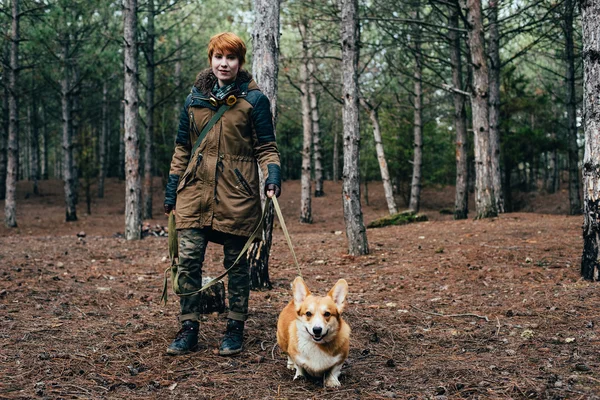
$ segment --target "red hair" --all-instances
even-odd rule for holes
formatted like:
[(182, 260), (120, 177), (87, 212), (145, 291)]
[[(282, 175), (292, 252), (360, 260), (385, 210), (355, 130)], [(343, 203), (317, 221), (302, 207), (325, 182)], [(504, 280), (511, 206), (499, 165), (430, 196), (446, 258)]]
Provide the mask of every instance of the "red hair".
[(212, 36), (208, 45), (208, 59), (210, 65), (214, 52), (226, 52), (234, 54), (238, 59), (241, 67), (245, 64), (246, 47), (245, 43), (236, 34), (229, 32), (224, 32)]

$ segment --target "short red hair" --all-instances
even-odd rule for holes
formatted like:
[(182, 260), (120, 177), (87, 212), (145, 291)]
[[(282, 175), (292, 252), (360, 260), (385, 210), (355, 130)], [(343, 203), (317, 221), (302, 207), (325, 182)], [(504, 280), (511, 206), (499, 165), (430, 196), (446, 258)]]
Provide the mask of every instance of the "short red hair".
[(246, 52), (246, 46), (242, 39), (235, 34), (230, 32), (224, 32), (212, 36), (208, 45), (208, 59), (210, 65), (214, 52), (228, 52), (234, 54), (239, 60), (240, 67), (244, 65)]

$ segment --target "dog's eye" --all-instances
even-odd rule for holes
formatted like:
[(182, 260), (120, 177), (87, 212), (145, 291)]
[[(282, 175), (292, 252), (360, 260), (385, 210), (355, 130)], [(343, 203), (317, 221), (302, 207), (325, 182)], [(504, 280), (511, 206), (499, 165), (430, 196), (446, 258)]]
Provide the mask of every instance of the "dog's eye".
[(328, 318), (329, 316), (330, 318), (331, 314), (330, 312), (326, 312), (325, 311), (324, 316)]
[(307, 311), (305, 315), (306, 315), (306, 317), (310, 318), (312, 315), (313, 314), (309, 311)]

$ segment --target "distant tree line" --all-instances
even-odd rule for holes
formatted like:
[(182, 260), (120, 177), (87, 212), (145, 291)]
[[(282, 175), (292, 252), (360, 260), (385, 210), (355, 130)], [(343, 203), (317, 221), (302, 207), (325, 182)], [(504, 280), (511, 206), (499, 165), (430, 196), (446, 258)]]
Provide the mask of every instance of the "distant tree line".
[[(513, 189), (554, 192), (562, 188), (569, 190), (569, 214), (581, 213), (581, 161), (583, 157), (582, 104), (582, 28), (579, 8), (574, 0), (521, 2), (509, 0), (414, 0), (338, 1), (294, 0), (280, 3), (281, 33), (278, 38), (277, 133), (284, 179), (301, 179), (301, 222), (312, 222), (311, 197), (324, 195), (323, 180), (343, 180), (343, 196), (350, 253), (365, 254), (368, 250), (361, 210), (361, 184), (375, 179), (383, 184), (390, 214), (404, 208), (419, 212), (421, 187), (430, 184), (456, 185), (454, 218), (487, 218), (514, 209)], [(76, 220), (80, 193), (85, 195), (90, 213), (90, 197), (103, 197), (105, 177), (118, 177), (127, 181), (127, 204), (141, 204), (125, 212), (133, 230), (152, 215), (152, 195), (152, 176), (166, 177), (175, 135), (177, 114), (199, 70), (207, 67), (206, 44), (212, 34), (226, 30), (235, 31), (252, 44), (256, 4), (233, 0), (224, 8), (221, 2), (181, 0), (14, 0), (1, 3), (2, 65), (0, 76), (4, 92), (0, 146), (0, 194), (5, 200), (5, 224), (16, 226), (15, 181), (30, 180), (35, 194), (40, 179), (56, 178), (64, 180), (66, 221)], [(468, 210), (468, 192), (475, 193), (476, 210)]]

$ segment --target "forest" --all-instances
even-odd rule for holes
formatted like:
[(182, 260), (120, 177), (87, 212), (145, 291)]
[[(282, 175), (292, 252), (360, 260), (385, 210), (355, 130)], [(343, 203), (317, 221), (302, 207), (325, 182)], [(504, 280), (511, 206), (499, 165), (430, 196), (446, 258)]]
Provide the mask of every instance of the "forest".
[[(0, 398), (257, 398), (288, 399), (395, 398), (426, 399), (491, 398), (597, 399), (600, 392), (599, 315), (592, 304), (600, 274), (598, 259), (600, 177), (600, 113), (596, 111), (600, 73), (600, 2), (589, 0), (338, 0), (229, 0), (0, 0), (1, 57), (0, 200), (5, 219), (0, 229)], [(162, 304), (163, 279), (170, 266), (167, 221), (163, 208), (181, 110), (199, 72), (210, 66), (206, 48), (212, 36), (221, 32), (235, 32), (247, 45), (245, 66), (269, 101), (281, 165), (281, 208), (296, 254), (291, 253), (276, 213), (268, 206), (261, 239), (247, 251), (252, 292), (242, 354), (225, 359), (217, 350), (226, 315), (218, 312), (201, 315), (198, 350), (185, 356), (169, 357), (164, 351), (177, 330), (178, 297), (171, 293)], [(293, 380), (275, 338), (278, 312), (291, 300), (290, 283), (300, 270), (310, 287), (323, 294), (341, 277), (350, 283), (345, 317), (352, 329), (350, 354), (343, 367), (340, 388), (326, 388), (320, 380)], [(223, 272), (220, 246), (208, 246), (204, 270), (212, 277)]]

